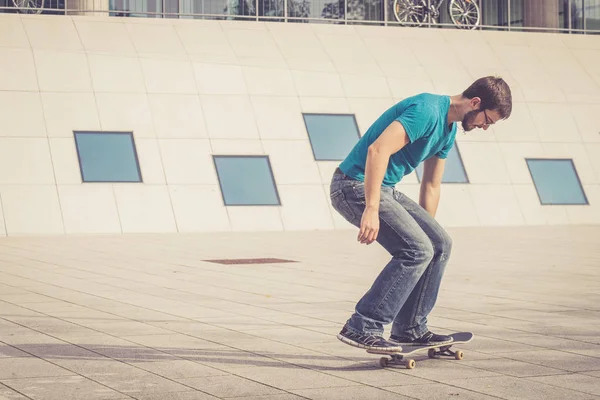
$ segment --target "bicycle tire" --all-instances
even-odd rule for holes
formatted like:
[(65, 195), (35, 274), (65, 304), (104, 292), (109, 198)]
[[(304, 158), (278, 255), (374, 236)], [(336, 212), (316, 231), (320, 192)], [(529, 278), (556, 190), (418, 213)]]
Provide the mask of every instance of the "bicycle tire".
[(448, 7), (448, 12), (453, 23), (456, 26), (460, 29), (468, 29), (472, 30), (477, 28), (479, 26), (481, 19), (481, 12), (476, 0), (450, 0)]
[[(393, 10), (394, 16), (399, 23), (404, 26), (421, 26), (425, 21), (427, 13), (428, 13), (427, 6), (424, 0), (394, 0), (393, 5)], [(408, 13), (403, 13), (400, 11), (409, 7)]]

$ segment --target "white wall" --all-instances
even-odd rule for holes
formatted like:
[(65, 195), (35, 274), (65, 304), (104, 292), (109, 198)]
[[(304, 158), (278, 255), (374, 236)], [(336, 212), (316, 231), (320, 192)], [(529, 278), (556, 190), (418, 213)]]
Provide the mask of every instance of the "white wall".
[[(447, 226), (600, 223), (600, 36), (496, 32), (251, 22), (14, 15), (0, 15), (0, 235), (45, 234), (327, 229), (350, 227), (329, 206), (328, 185), (337, 162), (314, 162), (301, 112), (355, 113), (362, 134), (382, 111), (400, 99), (424, 91), (456, 95), (481, 75), (500, 74), (511, 84), (514, 97), (513, 117), (491, 129), (458, 136), (458, 144), (471, 184), (444, 184), (438, 219)], [(145, 183), (119, 184), (82, 183), (72, 130), (133, 131)], [(210, 154), (268, 154), (283, 205), (279, 207), (224, 207)], [(523, 157), (572, 157), (591, 205), (585, 206), (541, 206)], [(399, 186), (416, 200), (419, 185), (414, 173)]]

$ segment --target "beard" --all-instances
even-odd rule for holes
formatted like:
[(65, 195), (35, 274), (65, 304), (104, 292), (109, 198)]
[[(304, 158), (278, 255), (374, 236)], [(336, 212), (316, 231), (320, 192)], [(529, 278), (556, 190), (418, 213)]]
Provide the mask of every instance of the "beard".
[(478, 110), (473, 110), (465, 114), (462, 121), (462, 127), (465, 132), (472, 131), (475, 127), (472, 123), (475, 118), (480, 111)]

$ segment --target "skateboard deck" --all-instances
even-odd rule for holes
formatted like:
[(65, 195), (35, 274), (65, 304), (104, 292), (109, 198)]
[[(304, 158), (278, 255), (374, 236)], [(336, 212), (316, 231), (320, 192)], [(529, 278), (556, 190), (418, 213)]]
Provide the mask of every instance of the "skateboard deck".
[(428, 357), (438, 359), (442, 356), (455, 358), (457, 360), (461, 360), (465, 354), (459, 350), (450, 350), (451, 347), (457, 344), (468, 343), (473, 339), (474, 335), (470, 332), (459, 332), (448, 335), (454, 338), (452, 342), (446, 344), (440, 345), (414, 346), (403, 346), (402, 351), (393, 352), (389, 352), (367, 349), (367, 353), (387, 355), (389, 357), (383, 357), (378, 361), (382, 367), (386, 367), (390, 365), (399, 364), (403, 364), (407, 369), (411, 369), (415, 368), (416, 364), (415, 360), (410, 358), (404, 358), (407, 356), (421, 351), (428, 350)]

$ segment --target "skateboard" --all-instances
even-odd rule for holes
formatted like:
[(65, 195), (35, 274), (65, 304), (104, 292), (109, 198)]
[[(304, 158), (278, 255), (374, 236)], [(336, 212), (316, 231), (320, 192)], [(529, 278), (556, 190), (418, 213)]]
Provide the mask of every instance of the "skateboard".
[(414, 369), (416, 365), (415, 359), (405, 358), (405, 357), (423, 350), (428, 350), (428, 357), (437, 359), (441, 358), (441, 356), (452, 357), (458, 360), (463, 359), (464, 353), (459, 350), (449, 350), (453, 345), (470, 342), (474, 336), (472, 332), (459, 332), (448, 335), (453, 338), (453, 342), (442, 345), (414, 346), (404, 346), (402, 350), (398, 352), (387, 352), (368, 349), (367, 352), (373, 354), (383, 354), (389, 356), (389, 358), (385, 357), (380, 358), (379, 363), (384, 368), (390, 365), (404, 364), (407, 369)]

